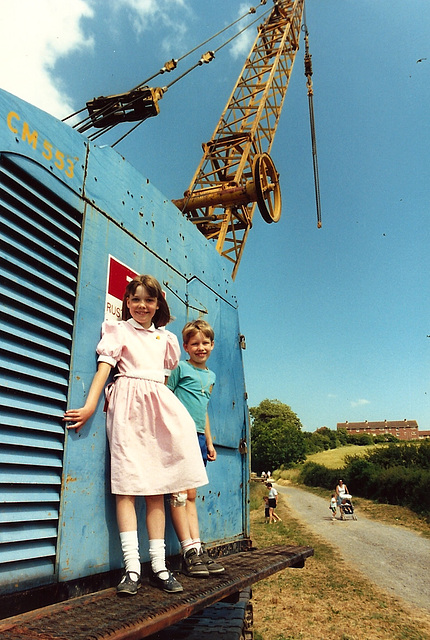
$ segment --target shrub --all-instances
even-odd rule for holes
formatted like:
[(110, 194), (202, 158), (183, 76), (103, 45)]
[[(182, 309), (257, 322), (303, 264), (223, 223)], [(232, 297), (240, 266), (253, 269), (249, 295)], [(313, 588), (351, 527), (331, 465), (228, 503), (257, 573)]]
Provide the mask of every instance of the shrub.
[(421, 442), (417, 445), (416, 463), (420, 468), (430, 470), (430, 439), (427, 439)]
[(430, 469), (430, 442), (426, 441), (420, 442), (405, 442), (398, 444), (390, 444), (386, 447), (380, 448), (367, 453), (365, 457), (370, 461), (384, 468), (396, 466), (400, 466), (408, 468), (415, 467), (426, 469)]
[(300, 479), (306, 486), (318, 486), (333, 491), (337, 484), (341, 472), (337, 469), (329, 469), (322, 465), (312, 462), (306, 462), (303, 467), (300, 473)]
[(379, 468), (371, 462), (365, 458), (360, 456), (347, 456), (345, 459), (345, 464), (344, 475), (351, 480), (347, 483), (348, 489), (356, 495), (359, 495), (363, 497), (370, 497), (374, 495), (376, 487), (378, 486), (378, 480)]
[(349, 443), (350, 444), (354, 444), (360, 446), (365, 446), (370, 445), (374, 443), (373, 437), (370, 434), (366, 433), (360, 433), (358, 434), (350, 434), (348, 439)]
[(345, 465), (344, 474), (349, 480), (346, 485), (353, 494), (386, 503), (406, 506), (418, 513), (425, 515), (430, 515), (430, 494), (428, 490), (430, 483), (430, 470), (424, 466), (428, 464), (427, 454), (430, 450), (429, 443), (412, 444), (407, 442), (400, 445), (393, 445), (370, 452), (365, 457), (351, 456), (345, 458)]
[(376, 494), (376, 498), (383, 502), (407, 506), (418, 513), (425, 514), (430, 514), (430, 496), (428, 489), (430, 478), (430, 472), (426, 470), (415, 468), (406, 468), (397, 466), (381, 470), (379, 477), (379, 487)]

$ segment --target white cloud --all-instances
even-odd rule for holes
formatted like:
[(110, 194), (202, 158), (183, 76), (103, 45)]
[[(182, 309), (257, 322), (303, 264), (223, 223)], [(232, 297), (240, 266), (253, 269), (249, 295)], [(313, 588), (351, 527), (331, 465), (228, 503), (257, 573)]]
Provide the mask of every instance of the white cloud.
[[(130, 22), (138, 35), (157, 24), (162, 24), (164, 32), (169, 34), (160, 43), (166, 53), (165, 57), (183, 55), (183, 45), (190, 30), (190, 19), (194, 14), (187, 0), (14, 0), (10, 2), (3, 0), (1, 8), (2, 14), (0, 22), (0, 54), (2, 61), (0, 68), (0, 87), (35, 105), (53, 115), (62, 118), (76, 110), (76, 106), (67, 91), (67, 84), (55, 72), (57, 63), (62, 57), (71, 56), (74, 52), (94, 48), (97, 26), (93, 21), (93, 35), (88, 36), (84, 31), (83, 19), (87, 19), (87, 32), (91, 25), (91, 19), (96, 20), (96, 12), (102, 11), (107, 22), (115, 27), (115, 11), (127, 11)], [(232, 42), (232, 55), (242, 57), (248, 53), (255, 35), (255, 26)], [(237, 16), (247, 13), (249, 6), (242, 3)], [(238, 28), (243, 28), (245, 22), (256, 16), (251, 16), (239, 23)], [(187, 44), (184, 50), (196, 44), (195, 39)]]
[[(235, 59), (245, 57), (249, 53), (257, 35), (256, 26), (255, 24), (238, 36), (232, 43), (230, 49), (231, 54)], [(256, 16), (255, 14), (251, 14), (246, 18), (237, 23), (237, 30), (240, 31), (244, 29), (248, 23), (255, 20)], [(249, 11), (249, 4), (241, 4), (238, 10), (237, 17), (241, 17)], [(259, 20), (257, 24), (261, 24)]]
[(369, 404), (370, 404), (370, 401), (366, 399), (359, 399), (355, 401), (351, 401), (351, 407), (355, 407), (362, 406)]
[(231, 55), (236, 59), (240, 57), (246, 56), (250, 51), (251, 47), (254, 42), (256, 35), (251, 29), (244, 32), (233, 41), (230, 50)]
[(0, 68), (0, 87), (58, 117), (63, 117), (74, 110), (63, 84), (54, 74), (54, 68), (58, 59), (82, 47), (93, 47), (92, 38), (86, 38), (81, 25), (81, 18), (92, 17), (93, 13), (89, 0), (15, 0), (11, 2), (3, 2), (1, 8), (2, 14), (0, 24), (0, 56), (3, 61)]
[(115, 0), (114, 7), (119, 10), (121, 7), (130, 8), (132, 11), (131, 18), (133, 26), (137, 33), (140, 33), (149, 27), (153, 20), (161, 21), (166, 25), (171, 27), (176, 26), (181, 29), (183, 28), (178, 23), (175, 16), (171, 15), (176, 6), (183, 10), (187, 8), (185, 0)]

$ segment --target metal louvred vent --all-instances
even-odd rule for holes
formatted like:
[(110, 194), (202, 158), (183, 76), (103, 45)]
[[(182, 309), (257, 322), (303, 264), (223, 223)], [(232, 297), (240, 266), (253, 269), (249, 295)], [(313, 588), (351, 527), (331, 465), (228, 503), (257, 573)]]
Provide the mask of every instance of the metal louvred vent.
[(40, 168), (18, 157), (5, 155), (0, 158), (0, 268), (1, 316), (0, 369), (1, 380), (0, 413), (0, 592), (8, 589), (8, 585), (19, 582), (22, 587), (36, 579), (38, 584), (49, 582), (54, 578), (63, 457), (64, 431), (61, 418), (66, 406), (82, 219), (78, 196), (47, 172), (43, 184), (32, 176), (33, 170), (41, 177)]

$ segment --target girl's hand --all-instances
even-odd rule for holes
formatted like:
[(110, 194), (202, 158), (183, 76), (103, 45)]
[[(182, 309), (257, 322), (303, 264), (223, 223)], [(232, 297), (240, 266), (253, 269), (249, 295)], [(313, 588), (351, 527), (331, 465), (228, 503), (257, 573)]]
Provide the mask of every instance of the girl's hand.
[(89, 392), (84, 407), (77, 409), (70, 409), (65, 412), (63, 417), (63, 421), (68, 422), (73, 422), (74, 424), (66, 425), (68, 429), (75, 429), (78, 433), (86, 422), (93, 414), (95, 412), (100, 395), (112, 369), (111, 365), (105, 362), (100, 362), (98, 365), (97, 371), (93, 378)]
[(65, 412), (63, 418), (63, 422), (73, 422), (73, 424), (67, 424), (66, 427), (68, 429), (74, 429), (78, 433), (83, 426), (93, 413), (93, 411), (85, 407), (78, 409), (70, 409)]

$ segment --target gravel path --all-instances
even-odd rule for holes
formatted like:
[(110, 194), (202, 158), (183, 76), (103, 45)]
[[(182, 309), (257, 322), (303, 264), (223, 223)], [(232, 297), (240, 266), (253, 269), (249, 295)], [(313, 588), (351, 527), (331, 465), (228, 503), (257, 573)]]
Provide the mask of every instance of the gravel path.
[(430, 612), (430, 540), (404, 528), (383, 524), (366, 518), (356, 509), (357, 522), (351, 519), (332, 521), (328, 507), (329, 499), (322, 498), (295, 487), (276, 485), (278, 492), (286, 497), (288, 505), (301, 521), (305, 522), (313, 531), (330, 544), (338, 547), (344, 559), (368, 577), (372, 582), (392, 595), (401, 598), (410, 604)]

